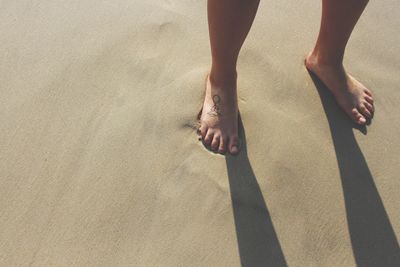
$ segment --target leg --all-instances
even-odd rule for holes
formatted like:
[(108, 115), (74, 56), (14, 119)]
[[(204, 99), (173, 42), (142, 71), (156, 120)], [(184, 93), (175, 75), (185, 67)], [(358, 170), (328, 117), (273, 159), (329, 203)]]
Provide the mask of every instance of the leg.
[(208, 17), (212, 59), (212, 63), (211, 70), (207, 79), (205, 98), (200, 119), (201, 125), (199, 131), (205, 144), (210, 145), (213, 150), (224, 154), (227, 148), (231, 154), (236, 154), (239, 152), (238, 141), (238, 111), (236, 81), (237, 76), (236, 69), (236, 64), (240, 49), (250, 29), (258, 7), (259, 0), (208, 0)]
[(332, 92), (341, 108), (358, 124), (365, 124), (367, 119), (372, 118), (374, 110), (372, 94), (367, 88), (346, 72), (342, 64), (346, 45), (348, 40), (355, 25), (367, 4), (368, 0), (322, 0), (322, 15), (321, 26), (317, 42), (313, 50), (306, 58), (306, 67), (312, 72), (318, 76)]

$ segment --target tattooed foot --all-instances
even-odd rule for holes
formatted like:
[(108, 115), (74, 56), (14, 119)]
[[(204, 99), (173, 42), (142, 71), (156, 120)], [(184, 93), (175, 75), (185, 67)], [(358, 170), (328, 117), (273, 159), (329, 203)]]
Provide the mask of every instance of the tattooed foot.
[(211, 108), (211, 109), (208, 113), (209, 115), (214, 116), (220, 116), (221, 114), (220, 109), (220, 105), (221, 99), (219, 95), (216, 94), (212, 96), (212, 100), (214, 104)]
[(228, 150), (233, 156), (239, 152), (238, 127), (238, 110), (236, 86), (230, 87), (226, 87), (217, 86), (211, 82), (209, 75), (206, 82), (205, 97), (201, 113), (199, 117), (200, 123), (199, 134), (200, 134), (204, 144), (211, 147), (214, 152), (218, 152), (224, 155)]

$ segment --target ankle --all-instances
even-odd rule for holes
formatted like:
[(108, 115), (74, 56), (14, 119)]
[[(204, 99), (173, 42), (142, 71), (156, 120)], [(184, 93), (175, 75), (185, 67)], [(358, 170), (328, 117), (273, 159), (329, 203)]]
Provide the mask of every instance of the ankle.
[(343, 55), (340, 53), (329, 53), (315, 47), (308, 57), (306, 61), (311, 60), (313, 64), (316, 64), (320, 66), (325, 66), (335, 68), (343, 68)]
[(230, 87), (228, 88), (236, 87), (237, 76), (237, 72), (236, 69), (227, 69), (217, 68), (213, 66), (212, 67), (209, 76), (210, 82), (214, 85), (218, 87), (224, 87), (222, 88)]

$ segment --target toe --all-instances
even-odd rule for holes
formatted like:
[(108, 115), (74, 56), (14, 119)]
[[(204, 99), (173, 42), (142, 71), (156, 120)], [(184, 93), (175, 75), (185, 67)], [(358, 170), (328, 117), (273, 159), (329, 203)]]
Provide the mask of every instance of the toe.
[(231, 136), (229, 139), (229, 152), (233, 155), (235, 155), (239, 153), (239, 140), (238, 136)]
[(365, 99), (368, 103), (373, 104), (374, 103), (373, 98), (369, 95), (365, 95)]
[(222, 154), (225, 154), (227, 141), (228, 141), (226, 136), (222, 136), (220, 139), (219, 148), (218, 147), (218, 152)]
[(205, 125), (201, 125), (199, 129), (197, 130), (197, 134), (203, 139), (205, 138), (207, 131), (207, 127)]
[(364, 91), (368, 96), (372, 97), (372, 92), (370, 90), (366, 89)]
[(370, 111), (365, 105), (366, 104), (361, 104), (358, 109), (359, 109), (359, 110), (365, 118), (371, 118), (372, 116), (372, 115)]
[(369, 110), (372, 115), (373, 115), (373, 114), (375, 110), (374, 111), (374, 106), (371, 104), (367, 102), (363, 105), (365, 105), (368, 110)]
[(364, 116), (355, 108), (353, 108), (351, 112), (351, 116), (354, 121), (358, 124), (362, 125), (366, 123), (366, 120)]
[(209, 130), (208, 130), (206, 135), (204, 139), (202, 140), (204, 140), (204, 144), (208, 146), (210, 145), (212, 140), (213, 140), (213, 132)]
[(214, 137), (211, 143), (211, 148), (213, 151), (217, 151), (218, 147), (219, 147), (220, 137), (219, 135), (214, 135)]

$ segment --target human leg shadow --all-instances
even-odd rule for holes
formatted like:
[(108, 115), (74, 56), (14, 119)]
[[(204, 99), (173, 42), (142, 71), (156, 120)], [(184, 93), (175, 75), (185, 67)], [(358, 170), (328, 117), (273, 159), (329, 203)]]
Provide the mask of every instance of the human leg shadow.
[(353, 133), (353, 127), (367, 134), (366, 127), (357, 126), (350, 121), (344, 113), (337, 106), (333, 96), (322, 82), (314, 74), (310, 73), (313, 81), (318, 91), (329, 124), (337, 159), (343, 189), (348, 227), (354, 256), (357, 266), (361, 267), (368, 266), (400, 266), (400, 250), (398, 241), (387, 214), (371, 173), (362, 152), (359, 147)]
[(282, 250), (273, 225), (264, 199), (260, 188), (248, 158), (244, 128), (239, 114), (239, 135), (241, 139), (241, 152), (236, 156), (226, 155), (226, 162), (228, 173), (230, 188), (238, 246), (240, 257), (242, 267), (272, 266), (287, 266)]

